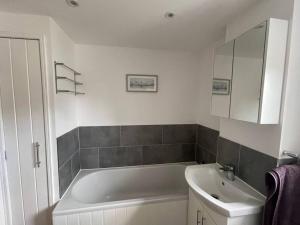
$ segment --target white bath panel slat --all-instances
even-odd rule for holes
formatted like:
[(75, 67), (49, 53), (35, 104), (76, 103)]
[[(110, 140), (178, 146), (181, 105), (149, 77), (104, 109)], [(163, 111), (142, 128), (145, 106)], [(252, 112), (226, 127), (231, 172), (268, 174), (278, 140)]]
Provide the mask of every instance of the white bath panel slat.
[(167, 204), (161, 203), (155, 205), (150, 205), (150, 210), (148, 210), (150, 218), (150, 221), (151, 225), (164, 225), (168, 224), (173, 225), (173, 224), (168, 222), (170, 221), (165, 219), (167, 210), (168, 212)]
[(161, 216), (159, 212), (160, 212), (161, 208), (160, 209), (160, 204), (149, 204), (144, 206), (144, 210), (143, 211), (144, 215), (143, 215), (145, 219), (144, 222), (145, 223), (148, 225), (159, 225), (159, 221), (161, 220)]
[(98, 211), (92, 212), (92, 225), (104, 225), (103, 222), (103, 211), (101, 210), (102, 211)]
[(131, 225), (135, 225), (137, 224), (136, 219), (137, 221), (137, 215), (139, 210), (137, 209), (140, 207), (136, 206), (131, 206), (133, 207), (128, 207), (127, 210), (127, 223)]
[(178, 201), (173, 201), (156, 203), (152, 204), (138, 205), (128, 207), (120, 208), (116, 208), (110, 209), (71, 215), (67, 216), (54, 216), (54, 225), (187, 225), (187, 200), (180, 200)]
[(79, 215), (79, 221), (80, 223), (78, 224), (83, 225), (92, 225), (91, 222), (92, 220), (91, 213), (89, 212), (85, 213), (83, 213)]
[(164, 220), (170, 224), (177, 225), (183, 225), (187, 223), (187, 201), (181, 201), (179, 202), (170, 203), (167, 205), (165, 205), (165, 213)]
[(104, 224), (102, 225), (115, 225), (116, 213), (116, 209), (110, 209), (106, 210), (103, 210), (103, 222)]
[(53, 224), (58, 225), (67, 225), (67, 218), (64, 214), (63, 216), (57, 216), (53, 217)]
[(128, 225), (150, 225), (149, 220), (150, 222), (150, 215), (152, 214), (152, 210), (151, 205), (141, 205), (137, 206), (129, 207), (127, 209), (127, 221)]
[(186, 225), (186, 221), (187, 205), (186, 201), (178, 201), (176, 202), (167, 202), (156, 204), (152, 204), (147, 206), (147, 210), (146, 208), (147, 213), (146, 217), (147, 219), (146, 223), (152, 225), (168, 225), (166, 224), (175, 225)]
[(67, 218), (67, 225), (80, 225), (79, 222), (79, 215), (77, 214), (71, 214), (73, 215), (68, 215)]
[(127, 219), (127, 208), (117, 208), (116, 211), (116, 221), (115, 225), (129, 225)]

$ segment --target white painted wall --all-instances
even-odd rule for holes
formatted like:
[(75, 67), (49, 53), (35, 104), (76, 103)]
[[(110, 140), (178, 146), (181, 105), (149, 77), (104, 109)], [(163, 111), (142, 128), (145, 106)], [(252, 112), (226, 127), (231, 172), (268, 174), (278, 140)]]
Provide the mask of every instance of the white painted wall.
[(293, 17), (293, 22), (291, 31), (290, 50), (289, 60), (288, 67), (288, 73), (286, 89), (284, 110), (283, 115), (282, 137), (281, 146), (281, 151), (286, 150), (300, 154), (300, 107), (299, 103), (300, 95), (300, 50), (300, 0), (295, 0), (294, 6)]
[[(56, 133), (56, 137), (58, 137), (77, 127), (76, 99), (75, 94), (67, 94), (62, 93), (58, 94), (55, 94), (55, 117)], [(75, 54), (74, 50), (75, 46), (73, 41), (66, 34), (55, 22), (54, 20), (50, 18), (50, 33), (52, 53), (52, 62), (51, 66), (55, 67), (53, 63), (55, 61), (62, 62), (71, 67), (75, 69), (74, 58), (75, 58), (74, 53)], [(68, 89), (73, 88), (73, 84), (70, 81), (58, 80), (59, 88), (64, 89)], [(61, 76), (67, 76), (73, 79), (73, 76), (71, 72), (60, 67), (59, 67), (57, 73)]]
[[(281, 132), (281, 125), (260, 125), (232, 120), (224, 119), (220, 119), (220, 135), (223, 137), (257, 150), (277, 158), (279, 155)], [(226, 35), (226, 41), (230, 41), (243, 33), (252, 27), (271, 17), (291, 20), (293, 5), (293, 0), (265, 0), (259, 2), (247, 11), (233, 21), (227, 26)]]
[[(81, 45), (76, 45), (75, 52), (76, 59), (75, 62), (79, 69), (84, 75), (84, 84), (86, 91), (86, 95), (78, 97), (78, 122), (80, 126), (115, 125), (159, 124), (171, 124), (196, 123), (196, 105), (201, 104), (196, 97), (198, 87), (199, 67), (200, 58), (197, 55), (188, 53), (141, 49), (97, 46)], [(155, 74), (159, 76), (158, 86), (159, 90), (158, 93), (132, 93), (126, 92), (125, 79), (125, 75), (130, 73), (139, 74)]]

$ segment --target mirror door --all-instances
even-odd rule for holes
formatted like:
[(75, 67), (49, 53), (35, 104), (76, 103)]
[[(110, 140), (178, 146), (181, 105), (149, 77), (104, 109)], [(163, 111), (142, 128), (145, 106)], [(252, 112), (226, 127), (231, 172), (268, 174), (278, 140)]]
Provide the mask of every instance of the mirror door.
[(234, 55), (233, 71), (232, 90), (230, 112), (230, 118), (245, 121), (257, 123), (259, 120), (260, 100), (261, 92), (261, 87), (263, 72), (264, 58), (267, 23), (265, 22), (250, 30), (235, 40)]
[(212, 90), (212, 103), (211, 110), (213, 115), (222, 117), (229, 118), (230, 104), (231, 81), (232, 77), (232, 69), (233, 57), (234, 41), (231, 41), (220, 47), (215, 50), (215, 57), (214, 70)]

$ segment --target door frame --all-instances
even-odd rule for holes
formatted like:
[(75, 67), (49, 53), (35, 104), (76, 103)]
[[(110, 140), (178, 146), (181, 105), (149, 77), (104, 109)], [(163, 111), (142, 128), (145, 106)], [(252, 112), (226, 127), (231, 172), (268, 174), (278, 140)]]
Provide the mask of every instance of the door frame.
[[(56, 143), (55, 131), (54, 114), (55, 110), (54, 105), (54, 89), (53, 68), (50, 63), (52, 59), (50, 45), (47, 39), (47, 35), (38, 33), (26, 33), (14, 32), (0, 31), (0, 38), (22, 39), (35, 40), (39, 42), (40, 57), (41, 69), (42, 89), (43, 109), (44, 123), (45, 137), (45, 147), (46, 151), (45, 154), (46, 158), (48, 199), (49, 209), (55, 202), (56, 196), (55, 191), (55, 187), (58, 183), (58, 171), (54, 164), (57, 164)], [(5, 156), (5, 144), (2, 139), (0, 142), (0, 163), (1, 161), (0, 170), (0, 188), (4, 186), (4, 193), (6, 200), (6, 212), (10, 213), (9, 198), (7, 178)], [(2, 114), (0, 111), (0, 138), (4, 137), (3, 136), (2, 124), (3, 124), (2, 118)], [(1, 100), (0, 103), (0, 110), (2, 110), (1, 107)], [(6, 224), (10, 225), (10, 223)]]
[(0, 201), (0, 207), (3, 208), (4, 217), (0, 218), (0, 222), (4, 221), (4, 225), (10, 225), (12, 220), (11, 219), (11, 211), (8, 187), (7, 172), (5, 160), (5, 146), (4, 139), (2, 110), (2, 106), (1, 97), (0, 100), (0, 196), (1, 194)]

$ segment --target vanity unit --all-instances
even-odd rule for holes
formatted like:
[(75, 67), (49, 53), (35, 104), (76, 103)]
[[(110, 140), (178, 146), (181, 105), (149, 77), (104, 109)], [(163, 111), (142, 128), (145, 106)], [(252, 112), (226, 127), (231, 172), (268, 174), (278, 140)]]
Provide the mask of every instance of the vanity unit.
[(244, 183), (238, 178), (232, 181), (226, 178), (226, 172), (221, 172), (218, 164), (205, 164), (201, 165), (190, 166), (186, 168), (185, 176), (190, 188), (189, 193), (188, 220), (188, 225), (261, 225), (262, 211), (264, 203), (264, 197)]
[(242, 35), (220, 47), (215, 50), (215, 56), (213, 80), (212, 101), (212, 106), (211, 110), (212, 114), (221, 117), (261, 124), (278, 124), (280, 119), (281, 101), (287, 40), (288, 22), (284, 20), (276, 19), (271, 18), (246, 32)]

